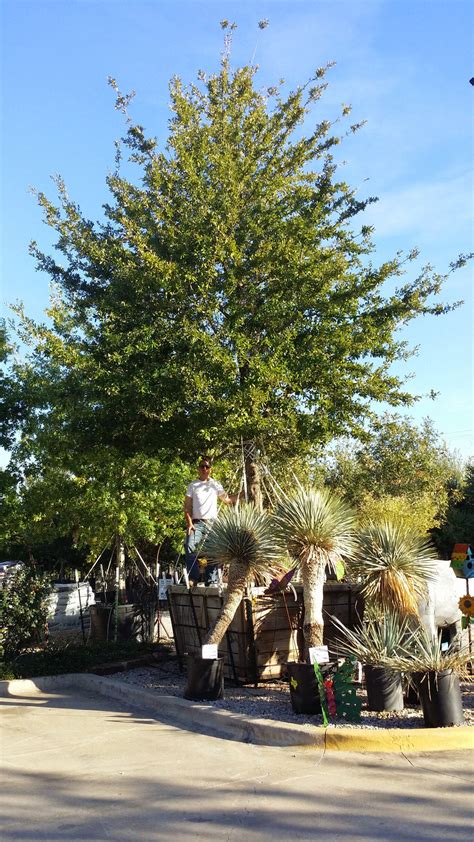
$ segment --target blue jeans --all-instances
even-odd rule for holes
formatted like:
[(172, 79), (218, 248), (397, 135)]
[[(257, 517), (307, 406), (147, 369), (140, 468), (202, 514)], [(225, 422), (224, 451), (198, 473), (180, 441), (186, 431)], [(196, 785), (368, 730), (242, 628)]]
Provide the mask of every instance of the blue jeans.
[[(214, 522), (213, 520), (201, 521), (197, 520), (194, 524), (194, 530), (185, 537), (185, 546), (186, 569), (190, 580), (195, 582), (202, 581), (202, 569), (199, 563), (199, 557), (202, 553), (205, 540), (211, 529)], [(218, 566), (216, 562), (208, 563), (204, 569), (204, 583), (208, 585), (213, 581), (214, 573)]]

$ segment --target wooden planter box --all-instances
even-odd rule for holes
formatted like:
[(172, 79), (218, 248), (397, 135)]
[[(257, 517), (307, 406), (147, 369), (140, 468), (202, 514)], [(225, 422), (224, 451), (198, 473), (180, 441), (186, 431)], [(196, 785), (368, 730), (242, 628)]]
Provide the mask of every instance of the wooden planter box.
[[(224, 657), (224, 675), (239, 682), (250, 683), (278, 678), (284, 674), (286, 662), (301, 659), (303, 646), (302, 628), (304, 613), (302, 585), (295, 585), (296, 601), (292, 590), (267, 596), (262, 588), (255, 588), (242, 600), (226, 636), (219, 648), (219, 654)], [(217, 586), (206, 587), (199, 585), (189, 590), (183, 585), (171, 585), (168, 590), (168, 599), (176, 649), (179, 660), (183, 663), (185, 654), (199, 654), (206, 633), (219, 614), (224, 598)], [(359, 587), (329, 581), (325, 586), (323, 609), (328, 614), (335, 615), (350, 628), (354, 628), (360, 609)], [(335, 634), (328, 618), (325, 624), (324, 640), (330, 648)]]

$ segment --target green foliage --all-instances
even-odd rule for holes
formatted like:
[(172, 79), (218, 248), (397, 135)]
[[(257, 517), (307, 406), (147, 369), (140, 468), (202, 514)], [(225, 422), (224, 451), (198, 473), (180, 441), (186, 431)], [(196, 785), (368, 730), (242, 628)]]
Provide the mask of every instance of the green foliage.
[(363, 442), (343, 442), (334, 447), (327, 458), (327, 483), (341, 493), (357, 507), (360, 521), (379, 520), (384, 517), (404, 524), (421, 532), (425, 532), (440, 524), (451, 500), (457, 500), (462, 473), (458, 459), (440, 438), (429, 419), (425, 419), (419, 427), (410, 420), (397, 415), (386, 414), (381, 417)]
[(269, 516), (265, 511), (259, 512), (253, 505), (243, 504), (236, 507), (230, 507), (222, 511), (205, 541), (203, 552), (211, 558), (225, 564), (240, 566), (247, 570), (249, 576), (261, 575), (271, 572), (272, 568), (276, 563), (281, 562), (284, 556), (284, 550), (275, 537), (272, 522)]
[(0, 588), (0, 658), (7, 661), (12, 660), (28, 647), (41, 643), (45, 637), (48, 612), (48, 598), (52, 591), (52, 584), (49, 575), (38, 572), (35, 568), (25, 565), (7, 578)]
[[(315, 111), (325, 90), (328, 65), (288, 94), (276, 88), (264, 93), (255, 86), (256, 67), (230, 68), (230, 27), (219, 72), (187, 86), (176, 76), (170, 84), (171, 115), (167, 142), (161, 145), (128, 115), (131, 96), (123, 95), (112, 78), (117, 107), (127, 118), (127, 133), (117, 148), (116, 169), (106, 178), (111, 200), (104, 205), (105, 218), (94, 223), (85, 217), (57, 177), (58, 203), (38, 194), (45, 221), (57, 235), (58, 258), (44, 254), (35, 242), (30, 247), (39, 267), (54, 282), (55, 292), (49, 312), (51, 326), (33, 324), (18, 308), (22, 337), (32, 348), (27, 361), (12, 367), (12, 405), (21, 409), (18, 424), (29, 447), (79, 454), (106, 444), (128, 455), (169, 451), (185, 456), (245, 440), (263, 442), (268, 453), (301, 453), (338, 435), (362, 433), (373, 399), (395, 406), (412, 402), (401, 378), (391, 373), (392, 363), (410, 355), (396, 335), (397, 329), (422, 313), (438, 314), (450, 309), (435, 300), (445, 278), (426, 268), (400, 284), (399, 280), (418, 254), (398, 255), (377, 267), (372, 261), (371, 230), (355, 219), (374, 198), (361, 199), (338, 175), (332, 149), (360, 128), (358, 123), (338, 135), (332, 127), (349, 116), (345, 105), (335, 122)], [(138, 171), (137, 181), (127, 180), (120, 163), (125, 152)]]
[(382, 666), (386, 664), (387, 658), (398, 655), (411, 633), (411, 623), (407, 617), (402, 618), (398, 613), (387, 612), (376, 621), (364, 622), (361, 628), (354, 631), (350, 630), (336, 617), (331, 617), (333, 623), (340, 635), (336, 641), (338, 653), (351, 657), (365, 665), (376, 666)]
[(286, 542), (290, 553), (294, 558), (304, 563), (323, 554), (324, 563), (333, 564), (342, 556), (350, 556), (353, 550), (354, 514), (351, 508), (333, 492), (328, 489), (317, 490), (300, 485), (296, 490), (286, 496), (280, 497), (274, 517), (276, 535)]
[(379, 522), (385, 519), (393, 523), (398, 523), (420, 534), (426, 533), (435, 523), (439, 523), (439, 504), (432, 492), (424, 492), (413, 499), (405, 495), (394, 496), (384, 495), (378, 498), (370, 494), (365, 494), (359, 501), (358, 508), (358, 520), (362, 528), (371, 522)]
[[(13, 542), (38, 549), (41, 544), (50, 543), (59, 536), (71, 535), (75, 546), (88, 551), (89, 555), (97, 555), (118, 532), (129, 545), (145, 540), (159, 545), (166, 537), (176, 551), (182, 544), (182, 505), (184, 490), (190, 478), (189, 468), (180, 462), (143, 456), (134, 456), (127, 459), (122, 454), (104, 448), (69, 461), (67, 454), (55, 459), (45, 455), (43, 463), (39, 461), (31, 465), (27, 475), (20, 484), (10, 510), (4, 510), (0, 518), (2, 533), (0, 545), (7, 546)], [(69, 561), (77, 554), (72, 546), (68, 552)]]
[(132, 659), (154, 653), (158, 648), (156, 644), (144, 643), (138, 643), (134, 641), (122, 642), (106, 642), (88, 643), (86, 646), (62, 639), (50, 642), (44, 647), (36, 651), (26, 652), (15, 658), (13, 663), (0, 664), (0, 680), (10, 680), (16, 678), (26, 678), (47, 675), (81, 672), (92, 670), (96, 667), (109, 663)]
[(420, 625), (411, 635), (397, 654), (387, 659), (387, 666), (410, 675), (418, 675), (430, 672), (440, 672), (444, 670), (451, 670), (464, 678), (468, 677), (468, 663), (473, 659), (468, 647), (460, 649), (458, 640), (453, 640), (447, 650), (443, 650), (441, 646), (441, 631), (438, 636), (434, 636)]
[(19, 408), (16, 397), (17, 389), (15, 382), (8, 373), (8, 367), (11, 362), (12, 347), (8, 335), (5, 320), (0, 318), (0, 394), (1, 398), (0, 403), (0, 447), (9, 448), (14, 442), (16, 424), (18, 423), (18, 412)]
[(404, 615), (418, 616), (418, 602), (426, 593), (427, 582), (436, 575), (437, 567), (433, 547), (426, 537), (406, 526), (388, 521), (377, 523), (371, 523), (357, 532), (355, 550), (348, 560), (348, 571), (353, 576), (361, 576), (363, 585), (363, 593), (370, 606), (375, 608), (382, 615), (387, 612), (394, 612)]
[(466, 467), (459, 496), (453, 497), (442, 521), (433, 531), (433, 539), (442, 557), (450, 558), (455, 543), (467, 543), (474, 546), (474, 463), (469, 463)]

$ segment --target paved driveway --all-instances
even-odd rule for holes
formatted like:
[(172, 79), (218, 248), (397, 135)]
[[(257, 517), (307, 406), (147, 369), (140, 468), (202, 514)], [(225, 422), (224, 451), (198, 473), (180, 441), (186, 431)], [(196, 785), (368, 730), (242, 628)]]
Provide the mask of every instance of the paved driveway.
[(4, 773), (1, 788), (3, 840), (138, 840), (253, 842), (261, 840), (326, 840), (330, 842), (368, 840), (470, 840), (472, 791), (472, 756), (468, 751), (410, 755), (327, 752), (312, 748), (278, 748), (243, 744), (176, 728), (102, 697), (63, 690), (61, 694), (40, 693), (29, 696), (1, 699), (1, 752)]

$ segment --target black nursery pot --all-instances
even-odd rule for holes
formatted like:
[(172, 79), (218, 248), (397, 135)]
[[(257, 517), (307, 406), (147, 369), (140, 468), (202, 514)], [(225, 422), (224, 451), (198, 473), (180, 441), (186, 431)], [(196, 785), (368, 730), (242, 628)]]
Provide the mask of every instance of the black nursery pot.
[(464, 720), (461, 694), (458, 676), (450, 670), (445, 670), (438, 672), (430, 672), (416, 675), (417, 687), (422, 707), (425, 725), (427, 727), (448, 727), (463, 724)]
[(393, 711), (402, 710), (404, 706), (401, 674), (383, 667), (366, 665), (364, 668), (367, 697), (367, 704), (368, 710), (375, 711)]
[(187, 655), (187, 684), (183, 698), (190, 700), (215, 700), (223, 698), (224, 694), (224, 661), (222, 657), (214, 659), (204, 659), (195, 655)]
[[(288, 662), (286, 666), (290, 687), (290, 697), (293, 711), (297, 714), (303, 714), (316, 715), (321, 714), (321, 706), (318, 685), (313, 665), (305, 662)], [(319, 665), (323, 674), (329, 672), (333, 665), (331, 663)]]

